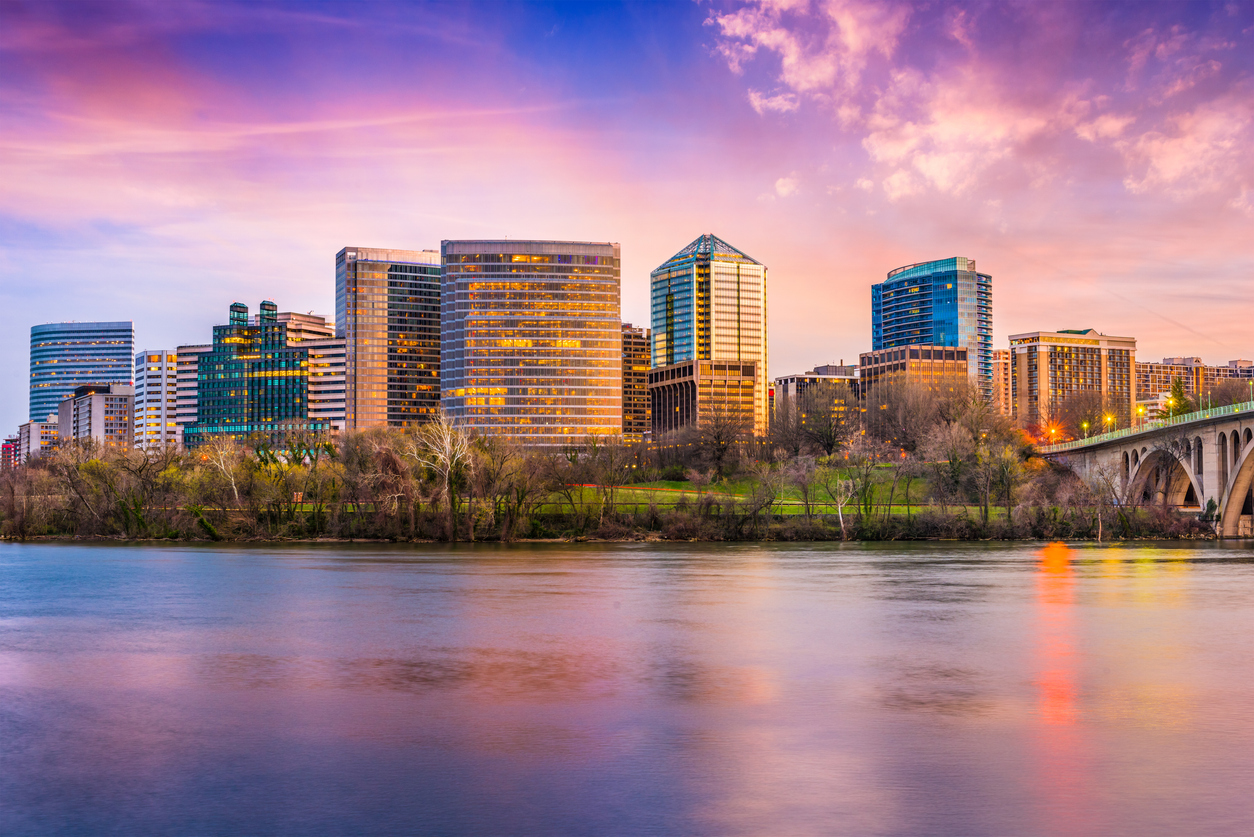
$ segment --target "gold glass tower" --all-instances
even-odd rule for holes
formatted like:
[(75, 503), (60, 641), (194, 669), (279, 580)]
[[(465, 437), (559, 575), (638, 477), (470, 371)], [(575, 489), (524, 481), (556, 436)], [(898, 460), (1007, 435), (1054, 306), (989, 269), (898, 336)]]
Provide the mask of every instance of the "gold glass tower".
[(622, 341), (620, 315), (620, 246), (616, 243), (505, 240), (501, 241), (442, 241), (442, 275), (441, 348), (443, 404), (452, 419), (469, 431), (507, 437), (531, 447), (557, 447), (580, 443), (590, 434), (619, 435), (622, 431)]

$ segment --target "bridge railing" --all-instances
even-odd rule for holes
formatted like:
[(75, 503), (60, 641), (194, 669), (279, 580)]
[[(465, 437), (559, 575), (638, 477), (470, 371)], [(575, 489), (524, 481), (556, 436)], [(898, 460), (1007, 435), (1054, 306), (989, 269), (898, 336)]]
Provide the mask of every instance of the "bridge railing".
[(1058, 453), (1117, 440), (1174, 426), (1185, 425), (1200, 421), (1248, 412), (1254, 413), (1254, 401), (1246, 401), (1166, 418), (1150, 419), (1134, 427), (1111, 431), (1072, 441), (1041, 446), (1037, 449), (1043, 454)]

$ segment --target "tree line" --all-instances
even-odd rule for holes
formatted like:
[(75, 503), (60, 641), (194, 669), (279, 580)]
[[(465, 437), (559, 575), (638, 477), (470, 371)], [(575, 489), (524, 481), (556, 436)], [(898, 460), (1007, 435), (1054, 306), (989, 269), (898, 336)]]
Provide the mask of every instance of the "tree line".
[(923, 383), (887, 380), (860, 400), (842, 383), (819, 385), (775, 405), (768, 434), (755, 438), (741, 414), (712, 409), (697, 425), (649, 444), (625, 444), (615, 436), (593, 436), (559, 451), (528, 450), (498, 436), (471, 436), (442, 414), (426, 425), (343, 433), (333, 437), (293, 434), (276, 447), (259, 438), (243, 442), (221, 438), (193, 450), (107, 448), (92, 442), (62, 446), (19, 469), (0, 474), (0, 532), (13, 539), (39, 536), (203, 539), (320, 538), (469, 541), (548, 537), (784, 539), (1176, 536), (1204, 533), (1206, 523), (1144, 498), (1131, 498), (1117, 474), (1083, 480), (1040, 459), (1031, 438), (988, 404), (964, 378)]

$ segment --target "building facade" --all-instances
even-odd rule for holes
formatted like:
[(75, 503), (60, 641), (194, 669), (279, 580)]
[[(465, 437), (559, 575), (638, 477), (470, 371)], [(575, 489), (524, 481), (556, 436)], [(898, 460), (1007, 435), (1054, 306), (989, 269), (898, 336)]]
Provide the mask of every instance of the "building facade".
[(1088, 329), (1018, 334), (1010, 337), (1013, 416), (1024, 427), (1042, 427), (1056, 420), (1060, 408), (1067, 399), (1079, 393), (1100, 393), (1103, 409), (1110, 411), (1117, 426), (1127, 426), (1134, 414), (1136, 396), (1134, 375), (1136, 338), (1108, 336)]
[(144, 449), (160, 449), (164, 447), (180, 447), (182, 443), (181, 430), (177, 421), (177, 352), (163, 349), (149, 349), (137, 353), (134, 358), (134, 445)]
[(79, 386), (104, 383), (131, 383), (131, 367), (134, 350), (134, 330), (132, 321), (116, 322), (74, 322), (37, 325), (31, 327), (29, 417), (33, 420), (41, 420), (58, 411), (59, 404)]
[(1194, 398), (1202, 396), (1222, 380), (1233, 379), (1249, 380), (1251, 376), (1252, 367), (1250, 361), (1234, 360), (1223, 366), (1206, 365), (1200, 357), (1163, 358), (1162, 363), (1136, 362), (1136, 395), (1138, 401), (1151, 401), (1170, 391), (1174, 380), (1181, 379), (1186, 394)]
[(969, 349), (960, 347), (917, 345), (906, 345), (900, 347), (860, 354), (860, 382), (861, 394), (865, 396), (872, 392), (876, 385), (887, 380), (899, 380), (918, 384), (933, 392), (952, 391), (956, 383), (965, 379), (970, 381), (970, 364)]
[(213, 344), (180, 345), (176, 350), (176, 406), (175, 421), (178, 426), (179, 438), (182, 442), (186, 427), (197, 420), (199, 384), (199, 356), (213, 350)]
[(29, 421), (19, 426), (18, 437), (18, 458), (20, 463), (25, 463), (30, 460), (46, 454), (58, 443), (58, 413), (51, 413), (41, 421)]
[(966, 350), (969, 374), (985, 398), (991, 401), (993, 396), (992, 317), (992, 280), (990, 275), (977, 272), (975, 261), (964, 257), (956, 257), (904, 266), (889, 272), (884, 282), (872, 285), (872, 352), (912, 346), (960, 347)]
[(860, 379), (860, 372), (858, 366), (844, 364), (818, 366), (804, 374), (775, 377), (773, 387), (775, 404), (784, 399), (799, 399), (815, 389), (829, 389), (833, 391), (846, 391), (857, 396)]
[(441, 398), (440, 359), (441, 260), (439, 252), (346, 247), (336, 254), (336, 335), (345, 341), (345, 424), (350, 430), (382, 426), (406, 426), (427, 421), (439, 411)]
[(62, 400), (58, 409), (58, 444), (92, 441), (108, 447), (128, 449), (134, 444), (134, 406), (135, 390), (133, 386), (124, 384), (95, 384), (76, 388), (72, 396)]
[(768, 427), (767, 267), (712, 234), (704, 234), (651, 272), (652, 366), (650, 388), (654, 439), (719, 413), (735, 413), (753, 435), (764, 436)]
[(622, 328), (622, 394), (623, 416), (622, 434), (625, 442), (640, 442), (651, 436), (651, 411), (648, 387), (648, 377), (651, 361), (651, 329), (634, 327), (629, 323), (623, 323)]
[(250, 323), (247, 305), (238, 302), (231, 305), (228, 324), (214, 326), (212, 349), (197, 354), (197, 419), (184, 427), (184, 445), (193, 448), (219, 437), (243, 440), (255, 434), (265, 437), (272, 444), (280, 444), (286, 436), (297, 432), (324, 433), (332, 430), (329, 422), (311, 419), (309, 415), (309, 352), (305, 341), (288, 342), (288, 323), (279, 321), (277, 308), (273, 302), (262, 301), (257, 319)]
[(559, 447), (581, 442), (587, 435), (619, 435), (622, 431), (622, 338), (620, 313), (620, 246), (616, 243), (505, 240), (501, 241), (442, 241), (441, 380), (444, 408), (455, 422), (473, 432), (503, 436), (530, 447)]
[(20, 452), (20, 436), (16, 435), (14, 436), (5, 438), (0, 445), (0, 470), (11, 470), (17, 467), (21, 464)]
[(1013, 415), (1013, 407), (1011, 399), (1012, 388), (1011, 381), (1011, 352), (1005, 348), (993, 351), (993, 403), (1000, 414), (1009, 417)]

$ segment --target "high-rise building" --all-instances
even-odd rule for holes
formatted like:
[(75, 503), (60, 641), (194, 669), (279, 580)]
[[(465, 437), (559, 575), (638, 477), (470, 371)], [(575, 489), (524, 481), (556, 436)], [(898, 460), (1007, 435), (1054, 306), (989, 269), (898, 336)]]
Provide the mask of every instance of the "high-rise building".
[[(250, 323), (247, 306), (238, 302), (231, 304), (229, 323), (214, 327), (212, 350), (197, 354), (197, 420), (184, 428), (184, 445), (192, 449), (218, 436), (243, 440), (254, 434), (265, 436), (273, 443), (279, 443), (289, 434), (305, 431), (315, 433), (329, 432), (332, 428), (328, 421), (311, 419), (309, 412), (309, 341), (288, 341), (288, 322), (281, 322), (274, 302), (262, 301), (257, 319)], [(298, 327), (308, 327), (310, 323), (302, 322)]]
[(346, 247), (336, 254), (336, 335), (345, 341), (345, 422), (348, 430), (380, 426), (405, 426), (428, 421), (440, 409), (440, 330), (441, 280), (440, 253), (429, 250), (418, 251)]
[(55, 412), (38, 421), (32, 420), (20, 425), (18, 435), (18, 460), (21, 464), (48, 453), (57, 444), (59, 417)]
[(1011, 352), (1006, 349), (993, 350), (993, 403), (1000, 414), (1009, 417), (1013, 415), (1013, 408), (1011, 398), (1012, 389), (1011, 382)]
[(702, 235), (651, 272), (652, 370), (649, 374), (654, 439), (720, 413), (737, 419), (756, 435), (764, 435), (768, 427), (768, 394), (766, 316), (767, 267), (712, 234)]
[(131, 383), (131, 368), (134, 340), (133, 322), (81, 322), (55, 323), (32, 326), (30, 349), (30, 387), (29, 416), (32, 421), (41, 420), (56, 412), (61, 401), (81, 385), (107, 383)]
[(629, 323), (623, 323), (622, 328), (622, 394), (623, 416), (622, 432), (625, 442), (641, 442), (651, 434), (650, 403), (648, 388), (648, 374), (650, 367), (650, 329), (634, 327)]
[(581, 442), (587, 435), (622, 433), (622, 342), (620, 314), (620, 246), (615, 243), (504, 240), (500, 241), (442, 241), (441, 380), (444, 406), (451, 418), (470, 431), (507, 437), (529, 446), (558, 447)]
[(58, 408), (58, 445), (64, 445), (71, 442), (94, 441), (106, 446), (129, 449), (133, 444), (134, 387), (126, 384), (94, 384), (76, 388), (71, 396), (63, 399)]
[(962, 256), (904, 266), (889, 272), (884, 282), (872, 285), (872, 351), (914, 346), (963, 347), (967, 353), (969, 374), (987, 400), (993, 399), (992, 316), (992, 280), (990, 275), (977, 272), (975, 261)]
[(176, 350), (176, 408), (175, 419), (179, 433), (179, 438), (182, 443), (186, 427), (197, 420), (199, 385), (199, 356), (213, 350), (212, 344), (180, 345)]
[(1059, 411), (1068, 399), (1080, 393), (1100, 394), (1102, 409), (1109, 411), (1115, 426), (1126, 426), (1132, 418), (1136, 396), (1134, 377), (1136, 338), (1107, 336), (1088, 329), (1018, 334), (1010, 336), (1012, 401), (1014, 418), (1022, 425), (1043, 427), (1057, 419)]
[(181, 430), (177, 422), (177, 353), (164, 349), (149, 349), (136, 354), (134, 358), (134, 445), (147, 450), (181, 446)]

